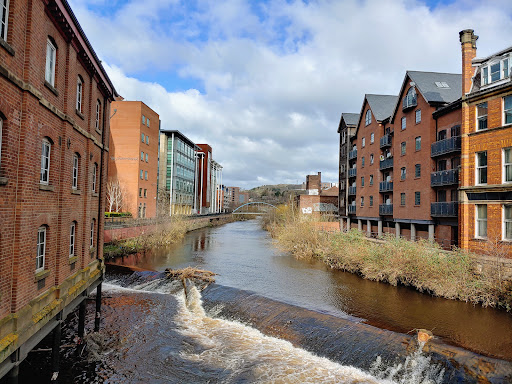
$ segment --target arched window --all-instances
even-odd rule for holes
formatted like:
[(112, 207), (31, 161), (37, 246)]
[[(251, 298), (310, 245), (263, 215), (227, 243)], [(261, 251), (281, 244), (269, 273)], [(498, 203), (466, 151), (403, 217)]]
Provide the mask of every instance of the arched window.
[(79, 74), (77, 81), (77, 87), (76, 106), (76, 110), (81, 113), (82, 112), (83, 94), (83, 80), (81, 76)]
[(77, 190), (78, 188), (79, 168), (79, 161), (80, 157), (78, 153), (75, 153), (73, 156), (72, 176), (72, 189)]
[(69, 252), (69, 256), (70, 258), (75, 256), (76, 244), (76, 224), (78, 224), (74, 221), (73, 221), (70, 227), (70, 235)]
[(417, 95), (414, 87), (410, 87), (403, 101), (403, 107), (404, 109), (418, 105), (417, 104)]
[(98, 99), (96, 105), (95, 124), (95, 129), (97, 130), (101, 130), (101, 126), (100, 122), (101, 116), (101, 103)]
[(365, 126), (369, 125), (370, 123), (371, 125), (371, 111), (368, 109), (365, 116)]
[(43, 184), (49, 184), (50, 157), (51, 148), (51, 144), (47, 137), (42, 140), (42, 142), (41, 163), (40, 176), (40, 183)]
[(39, 272), (44, 270), (45, 264), (45, 258), (46, 238), (46, 234), (47, 230), (46, 226), (41, 226), (38, 230), (37, 238), (37, 242), (36, 265), (36, 272)]

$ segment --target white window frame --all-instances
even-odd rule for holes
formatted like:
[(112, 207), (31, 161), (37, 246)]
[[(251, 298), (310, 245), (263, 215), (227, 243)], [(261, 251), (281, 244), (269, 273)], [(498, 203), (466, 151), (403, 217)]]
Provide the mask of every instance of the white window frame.
[(502, 125), (508, 125), (512, 124), (512, 121), (508, 123), (506, 123), (506, 119), (507, 113), (510, 115), (512, 115), (512, 105), (509, 109), (505, 109), (505, 101), (506, 99), (510, 99), (512, 103), (512, 95), (509, 95), (502, 98), (503, 108), (503, 121)]
[(92, 192), (94, 193), (96, 192), (97, 174), (97, 163), (95, 163), (93, 164), (92, 181)]
[[(486, 86), (504, 80), (508, 79), (510, 77), (511, 63), (511, 55), (501, 58), (497, 60), (490, 62), (482, 68), (481, 73), (481, 86)], [(495, 80), (492, 80), (492, 76), (493, 72), (494, 74), (499, 73), (499, 78)], [(492, 72), (491, 68), (496, 65), (499, 65), (498, 71)]]
[(365, 137), (362, 137), (362, 148), (366, 147), (365, 146)]
[(83, 82), (80, 76), (78, 76), (77, 80), (77, 84), (76, 103), (76, 109), (78, 112), (82, 113), (83, 89)]
[[(40, 184), (43, 184), (48, 185), (49, 183), (50, 157), (51, 151), (51, 144), (49, 140), (45, 138), (42, 141), (41, 161)], [(47, 153), (45, 153), (45, 148), (47, 148)]]
[[(475, 109), (476, 117), (476, 131), (479, 131), (488, 129), (488, 103), (484, 101), (484, 103), (477, 104)], [(487, 110), (486, 114), (479, 115), (480, 110), (478, 109), (480, 108), (484, 109), (483, 105), (485, 105), (485, 109)], [(485, 121), (485, 126), (484, 128), (480, 128), (480, 121)]]
[(72, 178), (72, 189), (77, 190), (78, 188), (78, 183), (79, 163), (79, 156), (75, 153), (73, 156)]
[(95, 124), (95, 128), (96, 130), (100, 130), (100, 117), (101, 107), (101, 103), (98, 99), (97, 101), (96, 106)]
[(90, 248), (93, 248), (94, 246), (94, 239), (95, 223), (95, 219), (92, 219), (91, 222), (90, 240)]
[(56, 57), (56, 46), (52, 43), (50, 39), (47, 39), (46, 61), (45, 68), (45, 79), (51, 86), (55, 87), (55, 77)]
[(404, 128), (407, 128), (407, 119), (404, 117), (406, 116), (403, 116), (401, 122), (402, 120), (402, 126), (401, 124), (402, 131), (406, 129)]
[(45, 261), (46, 239), (46, 228), (47, 227), (43, 226), (38, 228), (37, 240), (36, 263), (36, 267), (35, 272), (37, 273), (43, 271), (45, 266)]
[[(487, 205), (483, 204), (476, 204), (475, 207), (475, 237), (477, 238), (486, 239), (487, 237), (488, 212), (488, 208)], [(478, 212), (478, 208), (481, 207), (486, 207), (486, 215), (485, 219), (480, 218)], [(480, 234), (479, 225), (480, 222), (485, 222), (485, 235)]]
[(420, 123), (421, 121), (421, 109), (417, 109), (415, 112), (415, 120), (416, 124)]
[(71, 226), (70, 227), (70, 234), (69, 253), (69, 258), (71, 258), (75, 256), (76, 242), (76, 222), (72, 222)]
[(374, 135), (373, 131), (370, 135), (370, 144), (373, 144), (374, 142)]
[[(508, 167), (512, 168), (512, 147), (507, 147), (509, 148), (503, 148), (502, 151), (502, 162), (503, 166), (502, 173), (502, 183), (512, 183), (512, 178), (509, 180), (507, 180), (506, 175), (507, 171), (506, 173)], [(506, 152), (510, 150), (510, 156), (509, 161), (511, 162), (506, 162)]]
[(368, 109), (365, 115), (365, 126), (367, 126), (371, 124), (372, 120), (371, 116), (371, 112), (370, 109)]
[[(512, 205), (507, 204), (503, 204), (502, 207), (503, 228), (502, 229), (502, 239), (505, 241), (512, 241), (512, 236), (507, 238), (506, 234), (506, 230), (507, 224), (511, 226), (512, 226)], [(505, 215), (507, 207), (511, 210), (511, 216), (508, 220)]]
[(8, 22), (9, 14), (9, 0), (2, 0), (2, 6), (0, 7), (0, 11), (2, 15), (2, 17), (0, 21), (0, 38), (4, 40), (5, 41), (7, 41)]
[[(478, 185), (487, 185), (488, 183), (488, 176), (487, 171), (488, 163), (484, 166), (480, 165), (479, 156), (479, 154), (484, 153), (487, 155), (487, 151), (483, 151), (475, 153), (475, 184)], [(483, 183), (480, 182), (480, 172), (484, 170), (482, 169), (485, 169), (487, 182)]]

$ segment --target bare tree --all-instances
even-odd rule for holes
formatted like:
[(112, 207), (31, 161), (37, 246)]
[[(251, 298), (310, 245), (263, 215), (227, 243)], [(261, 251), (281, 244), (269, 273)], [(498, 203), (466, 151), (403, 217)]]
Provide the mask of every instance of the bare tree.
[(119, 212), (122, 208), (123, 204), (123, 200), (124, 194), (121, 186), (118, 180), (111, 179), (107, 183), (107, 189), (106, 193), (107, 197), (107, 204), (109, 208), (109, 212)]

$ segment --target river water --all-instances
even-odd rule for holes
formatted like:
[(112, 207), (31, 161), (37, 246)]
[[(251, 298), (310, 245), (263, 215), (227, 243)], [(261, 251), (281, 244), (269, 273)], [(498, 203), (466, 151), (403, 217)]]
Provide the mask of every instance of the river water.
[[(427, 354), (412, 351), (392, 363), (382, 364), (380, 356), (372, 355), (367, 363), (361, 365), (346, 357), (335, 342), (330, 341), (332, 355), (322, 352), (322, 348), (307, 348), (307, 340), (319, 334), (313, 328), (324, 327), (330, 340), (338, 330), (326, 328), (344, 321), (364, 328), (368, 324), (393, 331), (379, 335), (388, 339), (416, 328), (433, 329), (434, 335), (441, 341), (489, 356), (512, 361), (512, 316), (503, 312), (463, 303), (430, 297), (407, 288), (367, 281), (351, 274), (332, 270), (317, 262), (300, 261), (278, 250), (256, 220), (197, 230), (187, 234), (181, 245), (118, 259), (114, 263), (156, 271), (194, 266), (218, 273), (214, 293), (203, 292), (210, 300), (209, 305), (203, 304), (201, 293), (191, 288), (186, 299), (179, 284), (169, 282), (157, 273), (136, 273), (129, 277), (108, 273), (104, 288), (101, 332), (88, 335), (88, 361), (70, 352), (63, 353), (62, 382), (95, 383), (412, 383), (467, 382), (464, 377), (432, 362)], [(293, 343), (268, 334), (278, 335), (267, 327), (264, 334), (235, 311), (227, 315), (223, 304), (214, 300), (216, 288), (226, 301), (237, 296), (257, 313), (270, 310), (265, 301), (271, 301), (271, 306), (280, 308), (278, 317), (273, 311), (264, 319), (290, 316), (294, 323), (300, 320), (296, 313), (301, 311), (319, 314), (300, 329), (304, 334), (289, 338)], [(34, 378), (49, 375), (43, 358), (33, 359), (26, 364), (34, 366), (25, 375), (22, 365), (22, 382), (33, 382)], [(347, 354), (356, 356), (358, 349), (366, 348), (372, 340), (357, 340), (357, 335)], [(64, 334), (68, 341), (72, 339), (76, 320), (72, 318)], [(257, 307), (251, 296), (236, 292), (254, 291), (264, 304)], [(87, 328), (92, 328), (93, 319), (89, 316)], [(94, 310), (92, 301), (87, 312), (91, 315)], [(510, 377), (492, 382), (511, 382)], [(320, 316), (324, 316), (326, 323), (320, 323)], [(288, 303), (280, 307), (276, 302)]]

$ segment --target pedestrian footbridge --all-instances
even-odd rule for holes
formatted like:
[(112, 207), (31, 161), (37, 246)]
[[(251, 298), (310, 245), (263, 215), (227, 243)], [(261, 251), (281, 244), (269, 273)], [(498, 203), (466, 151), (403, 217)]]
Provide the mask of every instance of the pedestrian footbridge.
[(265, 202), (251, 202), (244, 204), (235, 209), (232, 213), (234, 214), (247, 215), (259, 215), (266, 214), (275, 209), (276, 209), (276, 206)]

